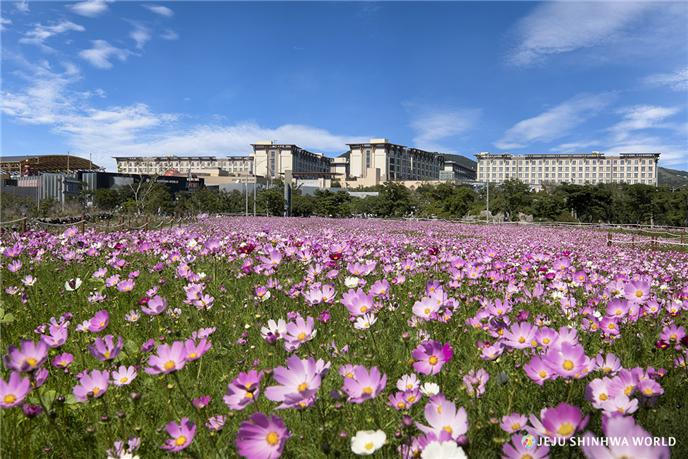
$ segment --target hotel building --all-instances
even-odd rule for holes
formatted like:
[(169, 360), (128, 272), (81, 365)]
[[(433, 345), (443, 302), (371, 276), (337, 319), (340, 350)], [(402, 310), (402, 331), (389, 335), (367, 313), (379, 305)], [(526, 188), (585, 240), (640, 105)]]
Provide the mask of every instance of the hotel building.
[(201, 176), (253, 175), (253, 165), (251, 157), (243, 156), (231, 156), (218, 158), (214, 156), (165, 156), (163, 157), (114, 157), (118, 173), (160, 175), (186, 175), (191, 174)]
[(581, 154), (530, 154), (522, 155), (482, 153), (477, 154), (477, 178), (478, 182), (501, 183), (509, 179), (517, 179), (539, 190), (545, 185), (553, 185), (565, 183), (580, 184), (618, 183), (658, 185), (658, 165), (659, 153), (622, 153), (613, 157), (597, 152)]
[(351, 179), (364, 178), (376, 174), (378, 168), (381, 181), (420, 180), (438, 180), (440, 171), (444, 169), (444, 158), (441, 154), (390, 143), (387, 139), (372, 139), (367, 143), (348, 144), (350, 149), (348, 174)]
[(293, 144), (278, 144), (272, 141), (262, 141), (251, 145), (253, 149), (252, 159), (255, 166), (255, 175), (272, 179), (284, 177), (285, 171), (291, 170), (293, 174), (304, 173), (310, 174), (314, 177), (325, 177), (329, 176), (332, 159), (320, 153), (313, 153)]

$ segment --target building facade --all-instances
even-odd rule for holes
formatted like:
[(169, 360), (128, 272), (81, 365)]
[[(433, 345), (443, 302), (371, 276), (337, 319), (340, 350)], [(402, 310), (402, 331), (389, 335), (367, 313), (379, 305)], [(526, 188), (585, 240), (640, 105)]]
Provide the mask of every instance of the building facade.
[(623, 153), (612, 156), (597, 152), (581, 154), (530, 154), (522, 155), (483, 153), (476, 154), (477, 160), (477, 181), (499, 184), (509, 179), (517, 179), (538, 190), (545, 186), (565, 183), (576, 184), (620, 183), (658, 185), (658, 167), (659, 153)]
[(302, 173), (304, 175), (310, 175), (314, 178), (319, 177), (329, 177), (332, 159), (320, 153), (313, 153), (293, 144), (279, 144), (272, 141), (263, 141), (252, 144), (253, 150), (252, 158), (256, 175), (270, 179), (276, 179), (284, 176), (286, 171), (290, 171), (294, 174)]
[(253, 164), (251, 156), (229, 156), (225, 157), (205, 156), (165, 156), (163, 157), (115, 157), (118, 173), (133, 174), (164, 175), (193, 175), (202, 176), (253, 175)]
[(71, 155), (26, 155), (22, 156), (4, 156), (0, 157), (0, 170), (5, 174), (12, 177), (23, 176), (31, 176), (46, 172), (66, 172), (82, 170), (100, 170), (102, 169), (91, 161), (91, 160)]
[(439, 173), (439, 181), (450, 181), (461, 182), (472, 181), (476, 179), (476, 172), (475, 170), (464, 166), (454, 161), (449, 160), (444, 162), (444, 168)]
[(369, 143), (348, 144), (350, 149), (349, 162), (349, 178), (355, 179), (360, 178), (366, 178), (376, 173), (376, 169), (379, 169), (380, 181), (425, 180), (438, 180), (440, 171), (444, 169), (444, 158), (441, 154), (390, 143), (387, 139), (381, 138), (379, 139), (370, 139)]

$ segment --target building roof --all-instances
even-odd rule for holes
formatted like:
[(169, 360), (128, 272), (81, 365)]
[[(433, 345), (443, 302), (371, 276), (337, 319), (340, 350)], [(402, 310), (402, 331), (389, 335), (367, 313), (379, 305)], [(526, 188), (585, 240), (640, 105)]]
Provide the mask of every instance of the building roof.
[(84, 170), (101, 169), (100, 167), (88, 159), (77, 156), (60, 154), (47, 155), (26, 155), (4, 156), (0, 157), (0, 162), (7, 168), (17, 168), (26, 165), (30, 167), (32, 171)]

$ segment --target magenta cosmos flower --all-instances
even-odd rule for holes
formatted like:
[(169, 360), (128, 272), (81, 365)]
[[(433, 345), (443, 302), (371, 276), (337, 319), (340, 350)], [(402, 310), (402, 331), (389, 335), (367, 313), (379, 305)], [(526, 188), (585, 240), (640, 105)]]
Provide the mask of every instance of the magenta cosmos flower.
[(468, 431), (468, 425), (467, 414), (463, 406), (457, 410), (455, 404), (448, 400), (442, 395), (438, 395), (431, 398), (426, 405), (424, 410), (425, 418), (429, 425), (426, 425), (415, 422), (418, 429), (427, 434), (432, 433), (438, 436), (448, 434), (451, 438), (455, 440)]
[(535, 415), (530, 415), (530, 422), (533, 427), (528, 429), (531, 433), (552, 438), (569, 438), (574, 435), (577, 431), (582, 430), (587, 424), (588, 420), (588, 416), (583, 417), (581, 410), (576, 407), (563, 402), (553, 408), (545, 408), (541, 410), (539, 421)]
[(153, 375), (170, 373), (182, 369), (186, 363), (186, 351), (184, 343), (176, 340), (172, 345), (162, 344), (157, 347), (157, 354), (149, 356), (148, 363), (149, 366), (144, 369), (146, 373)]
[(12, 371), (7, 382), (4, 379), (0, 378), (0, 407), (5, 408), (12, 408), (22, 403), (29, 391), (31, 383), (29, 378), (22, 377), (20, 373)]
[(81, 402), (86, 402), (89, 397), (98, 398), (102, 396), (107, 390), (109, 383), (110, 375), (108, 371), (93, 370), (89, 372), (86, 370), (80, 378), (78, 383), (73, 389), (74, 398)]
[(310, 316), (306, 318), (306, 320), (299, 316), (292, 322), (287, 323), (285, 339), (285, 349), (290, 352), (294, 351), (304, 343), (311, 340), (315, 336), (317, 332), (314, 328), (314, 319)]
[(433, 375), (439, 373), (443, 365), (451, 360), (453, 356), (453, 349), (449, 343), (443, 344), (435, 340), (431, 340), (420, 344), (412, 353), (412, 357), (416, 360), (412, 367), (418, 372), (427, 375)]
[(242, 410), (247, 406), (255, 401), (260, 392), (260, 382), (263, 376), (263, 372), (259, 372), (255, 370), (251, 370), (248, 372), (242, 372), (228, 385), (226, 394), (223, 398), (226, 405), (233, 410)]
[(624, 294), (627, 299), (632, 302), (639, 303), (643, 303), (649, 298), (650, 290), (650, 284), (645, 281), (633, 281), (625, 285), (624, 290)]
[(88, 322), (88, 331), (95, 333), (99, 332), (103, 330), (108, 326), (109, 322), (109, 314), (107, 310), (101, 310), (96, 313)]
[(167, 307), (167, 300), (159, 295), (157, 295), (147, 300), (146, 305), (141, 307), (141, 310), (144, 314), (152, 316), (158, 315), (165, 311)]
[(348, 310), (351, 316), (357, 316), (365, 314), (371, 310), (373, 306), (373, 296), (367, 294), (360, 288), (355, 291), (351, 290), (343, 294), (341, 302)]
[(8, 350), (8, 354), (4, 356), (4, 361), (5, 365), (8, 369), (20, 372), (28, 372), (36, 370), (44, 363), (48, 356), (48, 346), (42, 341), (34, 342), (29, 340), (21, 341), (20, 347), (13, 346), (9, 346)]
[(236, 446), (239, 455), (247, 459), (272, 459), (279, 458), (283, 451), (286, 441), (291, 436), (282, 419), (276, 416), (269, 417), (262, 413), (258, 412), (253, 414), (249, 420), (242, 423), (239, 428), (236, 438)]
[(163, 449), (172, 452), (177, 452), (183, 450), (189, 446), (193, 440), (196, 432), (196, 425), (187, 418), (185, 417), (181, 419), (180, 423), (170, 422), (166, 425), (166, 430), (171, 438), (165, 440), (165, 444), (160, 447)]
[(365, 367), (357, 365), (354, 369), (352, 378), (345, 378), (342, 389), (348, 396), (348, 402), (359, 404), (367, 400), (374, 398), (384, 390), (387, 380), (387, 376), (381, 373), (377, 367), (373, 367), (369, 370)]
[(331, 364), (312, 358), (302, 359), (292, 355), (287, 361), (287, 367), (275, 367), (272, 374), (273, 378), (279, 385), (267, 387), (264, 394), (269, 400), (282, 403), (276, 408), (280, 409), (291, 408), (304, 408), (312, 404), (321, 385), (322, 377)]
[(544, 358), (544, 363), (549, 366), (552, 371), (557, 373), (560, 377), (568, 378), (572, 377), (578, 379), (586, 375), (590, 370), (590, 360), (585, 354), (583, 347), (577, 344), (562, 343), (559, 347), (550, 348)]
[(98, 337), (93, 344), (88, 347), (93, 356), (102, 361), (106, 361), (114, 359), (118, 356), (123, 347), (123, 338), (120, 336), (115, 344), (113, 335), (108, 335), (103, 338)]

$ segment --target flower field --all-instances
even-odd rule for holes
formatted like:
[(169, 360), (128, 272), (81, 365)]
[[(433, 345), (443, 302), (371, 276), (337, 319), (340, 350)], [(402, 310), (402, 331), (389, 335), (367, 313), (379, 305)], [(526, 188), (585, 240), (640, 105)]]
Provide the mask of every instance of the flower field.
[[(60, 233), (4, 234), (0, 246), (2, 280), (0, 402), (0, 457), (187, 457), (308, 458), (353, 456), (447, 458), (688, 458), (687, 367), (688, 253), (650, 251), (622, 245), (607, 246), (606, 234), (589, 230), (394, 221), (260, 218), (207, 218), (192, 225), (163, 230), (82, 234), (74, 227)], [(606, 436), (627, 441), (595, 442)]]

